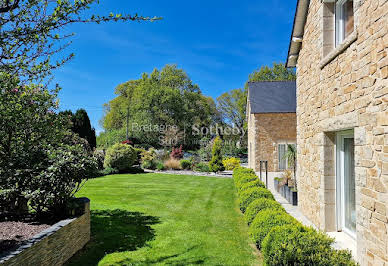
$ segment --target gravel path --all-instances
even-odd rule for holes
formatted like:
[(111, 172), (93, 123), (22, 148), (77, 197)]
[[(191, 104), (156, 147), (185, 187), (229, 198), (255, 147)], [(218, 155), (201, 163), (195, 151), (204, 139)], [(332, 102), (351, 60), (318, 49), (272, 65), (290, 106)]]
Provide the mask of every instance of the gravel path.
[(182, 175), (205, 176), (222, 178), (232, 178), (232, 171), (226, 171), (218, 173), (214, 173), (198, 172), (186, 170), (175, 170), (157, 171), (151, 171), (147, 170), (146, 172), (159, 173), (167, 174)]

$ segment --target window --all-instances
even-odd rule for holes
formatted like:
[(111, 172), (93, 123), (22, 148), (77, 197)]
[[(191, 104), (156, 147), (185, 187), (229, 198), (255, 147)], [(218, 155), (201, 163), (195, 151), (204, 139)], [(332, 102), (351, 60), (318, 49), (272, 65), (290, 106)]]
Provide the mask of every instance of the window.
[(338, 229), (345, 232), (354, 237), (355, 237), (356, 227), (356, 210), (355, 187), (355, 174), (354, 151), (354, 135), (353, 131), (346, 131), (337, 133), (337, 175), (337, 213)]
[(287, 159), (285, 157), (287, 145), (285, 144), (279, 144), (278, 147), (278, 164), (279, 170), (286, 170), (287, 168)]
[(340, 45), (354, 30), (354, 15), (353, 0), (339, 0), (336, 2), (335, 9), (335, 22), (336, 42), (336, 46)]

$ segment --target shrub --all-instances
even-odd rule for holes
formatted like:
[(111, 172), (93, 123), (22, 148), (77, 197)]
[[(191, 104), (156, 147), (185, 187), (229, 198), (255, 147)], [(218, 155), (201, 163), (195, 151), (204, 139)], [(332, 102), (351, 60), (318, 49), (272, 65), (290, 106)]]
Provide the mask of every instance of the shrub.
[(209, 163), (209, 167), (210, 171), (215, 172), (223, 171), (225, 169), (223, 164), (222, 161), (222, 141), (219, 136), (217, 136), (214, 141), (213, 147), (212, 150), (212, 158), (210, 162)]
[(115, 144), (107, 150), (104, 162), (104, 167), (107, 168), (109, 167), (118, 169), (120, 171), (125, 171), (129, 169), (134, 163), (136, 159), (136, 153), (133, 147), (129, 145), (123, 144)]
[(237, 179), (235, 179), (235, 185), (238, 191), (239, 191), (244, 184), (249, 183), (253, 181), (259, 180), (257, 176), (254, 174), (246, 174), (244, 175), (243, 175)]
[(258, 248), (260, 248), (263, 240), (271, 230), (273, 228), (276, 226), (279, 226), (287, 224), (291, 224), (298, 225), (299, 223), (292, 217), (283, 211), (268, 209), (264, 209), (257, 214), (250, 227), (250, 234), (252, 239), (256, 244)]
[(249, 168), (242, 167), (238, 167), (234, 169), (233, 172), (233, 178), (235, 175), (248, 174), (255, 174), (254, 170)]
[(170, 158), (173, 159), (179, 160), (183, 158), (183, 149), (182, 145), (178, 148), (172, 148), (171, 155), (170, 153)]
[(207, 163), (201, 162), (199, 163), (194, 166), (194, 170), (200, 172), (210, 172), (210, 169)]
[(261, 198), (255, 200), (248, 206), (244, 215), (245, 221), (250, 225), (256, 216), (259, 212), (265, 209), (269, 209), (283, 211), (285, 212), (285, 209), (277, 202), (273, 200), (265, 198)]
[(118, 174), (119, 172), (119, 170), (115, 168), (108, 167), (106, 168), (100, 172), (102, 176), (103, 175), (109, 175)]
[(181, 169), (180, 163), (181, 162), (175, 159), (170, 159), (164, 162), (164, 166), (168, 169), (179, 170)]
[(156, 167), (157, 170), (161, 171), (165, 170), (165, 166), (164, 166), (163, 162), (159, 162), (161, 161), (157, 162)]
[(87, 152), (84, 149), (81, 145), (76, 145), (72, 146), (68, 145), (63, 145), (49, 151), (48, 159), (50, 166), (33, 179), (31, 183), (32, 190), (27, 192), (28, 197), (30, 200), (30, 205), (39, 215), (43, 212), (49, 212), (60, 217), (64, 214), (63, 211), (69, 201), (82, 186), (86, 179), (96, 177), (98, 174), (97, 163), (96, 159)]
[(146, 150), (141, 148), (134, 148), (136, 152), (136, 160), (134, 164), (135, 165), (141, 165), (142, 153), (145, 152), (146, 152)]
[(274, 227), (265, 238), (262, 243), (262, 251), (266, 265), (325, 265), (329, 266), (334, 265), (356, 265), (356, 263), (352, 260), (350, 252), (342, 250), (343, 251), (333, 250), (331, 247), (334, 239), (329, 238), (325, 233), (317, 231), (311, 228), (307, 228), (302, 226), (288, 225)]
[(266, 188), (265, 187), (265, 185), (260, 179), (256, 178), (255, 180), (245, 183), (242, 184), (238, 189), (238, 193), (241, 194), (241, 192), (251, 188), (258, 187)]
[(223, 164), (226, 170), (233, 170), (237, 167), (240, 167), (240, 159), (232, 157), (224, 160), (223, 159)]
[(147, 151), (145, 151), (145, 150), (141, 152), (141, 167), (144, 169), (149, 169), (153, 170), (156, 169), (157, 162), (156, 161), (156, 153), (154, 149), (152, 148), (151, 148)]
[(245, 212), (247, 207), (255, 200), (261, 198), (266, 198), (274, 200), (274, 198), (271, 192), (264, 188), (259, 187), (255, 188), (251, 188), (247, 190), (242, 192), (240, 196), (240, 208), (243, 213)]
[(182, 159), (184, 160), (180, 160), (180, 164), (181, 168), (187, 170), (191, 169), (191, 166), (192, 164), (190, 160), (186, 160)]

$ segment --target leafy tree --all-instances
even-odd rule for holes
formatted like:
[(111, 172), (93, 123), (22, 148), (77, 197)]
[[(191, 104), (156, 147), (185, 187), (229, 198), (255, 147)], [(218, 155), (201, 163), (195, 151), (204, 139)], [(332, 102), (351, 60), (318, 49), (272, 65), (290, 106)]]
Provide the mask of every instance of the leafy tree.
[(210, 162), (209, 163), (209, 167), (212, 172), (217, 172), (225, 170), (222, 160), (222, 141), (220, 137), (218, 136), (217, 136), (214, 141), (213, 147), (212, 150), (212, 158)]
[(86, 140), (90, 146), (91, 150), (92, 149), (96, 148), (96, 137), (95, 130), (96, 129), (92, 128), (91, 123), (89, 117), (87, 113), (84, 109), (78, 109), (74, 115), (71, 111), (65, 111), (60, 113), (71, 119), (71, 130), (75, 133), (80, 137)]
[(96, 165), (94, 160), (81, 139), (72, 135), (68, 129), (69, 125), (64, 117), (56, 114), (58, 105), (57, 98), (58, 88), (52, 91), (36, 85), (20, 86), (18, 79), (5, 74), (0, 74), (0, 210), (5, 211), (11, 211), (20, 214), (28, 211), (27, 203), (39, 213), (43, 211), (54, 211), (64, 207), (65, 202), (79, 186), (80, 182), (93, 174), (93, 170)]
[[(165, 135), (169, 133), (169, 128), (176, 126), (179, 132), (185, 133), (178, 143), (173, 143), (176, 145), (184, 144), (187, 146), (194, 146), (199, 136), (192, 135), (192, 125), (196, 124), (201, 125), (209, 125), (215, 118), (215, 105), (211, 98), (203, 96), (198, 86), (193, 83), (186, 73), (182, 69), (178, 69), (176, 65), (166, 65), (163, 69), (159, 70), (155, 69), (151, 74), (144, 73), (140, 79), (136, 80), (132, 80), (118, 86), (115, 92), (118, 96), (107, 104), (105, 106), (106, 112), (102, 122), (107, 134), (121, 130), (126, 127), (127, 115), (129, 116), (129, 129), (131, 137), (139, 139), (142, 143), (146, 143), (157, 147), (162, 145), (165, 139)], [(143, 130), (150, 125), (159, 127), (148, 130)]]
[[(218, 108), (218, 112), (222, 114), (223, 120), (228, 124), (232, 124), (232, 126), (242, 129), (245, 127), (246, 121), (246, 110), (247, 94), (246, 90), (242, 89), (235, 89), (228, 92), (224, 93), (217, 98)], [(240, 139), (240, 143), (244, 142), (243, 141), (243, 135), (241, 131)]]
[(279, 81), (296, 80), (296, 74), (294, 70), (286, 68), (284, 64), (280, 63), (273, 63), (273, 67), (271, 68), (267, 66), (263, 66), (258, 70), (249, 75), (249, 82), (264, 81)]
[(2, 0), (0, 3), (0, 72), (5, 72), (19, 77), (25, 81), (37, 80), (41, 80), (52, 73), (52, 70), (57, 68), (75, 56), (71, 54), (58, 59), (54, 59), (54, 55), (62, 51), (70, 44), (69, 39), (75, 34), (70, 34), (62, 33), (64, 28), (75, 23), (99, 23), (113, 21), (151, 21), (159, 19), (146, 17), (116, 14), (111, 13), (107, 16), (92, 15), (88, 16), (84, 15), (87, 10), (94, 4), (98, 3), (98, 0), (15, 0)]

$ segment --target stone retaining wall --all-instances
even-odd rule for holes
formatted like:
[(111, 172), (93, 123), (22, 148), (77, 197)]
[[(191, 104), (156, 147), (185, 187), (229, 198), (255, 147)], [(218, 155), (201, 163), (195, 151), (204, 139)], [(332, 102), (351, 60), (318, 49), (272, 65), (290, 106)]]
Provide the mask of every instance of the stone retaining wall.
[(6, 266), (30, 266), (43, 266), (62, 265), (84, 246), (90, 239), (90, 201), (86, 198), (81, 198), (79, 199), (84, 205), (84, 214), (76, 218), (63, 220), (57, 223), (30, 239), (27, 243), (16, 250), (0, 258), (0, 264)]

